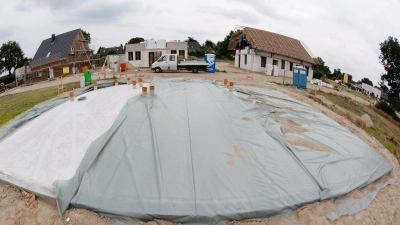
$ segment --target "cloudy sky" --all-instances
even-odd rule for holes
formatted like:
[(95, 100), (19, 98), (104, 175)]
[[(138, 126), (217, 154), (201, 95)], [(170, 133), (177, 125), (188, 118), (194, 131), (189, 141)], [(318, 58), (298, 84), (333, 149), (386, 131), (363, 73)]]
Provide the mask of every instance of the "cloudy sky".
[(304, 41), (315, 55), (321, 57), (331, 69), (341, 68), (342, 72), (352, 74), (356, 81), (367, 76), (376, 84), (384, 71), (379, 62), (379, 44), (389, 36), (400, 38), (400, 1), (396, 0), (379, 1), (375, 0), (316, 0), (296, 1), (258, 0), (209, 0), (193, 1), (173, 0), (165, 1), (115, 0), (111, 1), (95, 0), (0, 0), (2, 6), (0, 10), (0, 44), (12, 39), (19, 42), (26, 56), (33, 57), (42, 40), (49, 38), (53, 34), (60, 34), (77, 28), (81, 28), (91, 33), (92, 43), (96, 49), (100, 46), (111, 47), (126, 43), (130, 38), (138, 36), (147, 39), (185, 40), (189, 35), (202, 43), (207, 39), (217, 42), (223, 39), (237, 25), (252, 27), (277, 33)]

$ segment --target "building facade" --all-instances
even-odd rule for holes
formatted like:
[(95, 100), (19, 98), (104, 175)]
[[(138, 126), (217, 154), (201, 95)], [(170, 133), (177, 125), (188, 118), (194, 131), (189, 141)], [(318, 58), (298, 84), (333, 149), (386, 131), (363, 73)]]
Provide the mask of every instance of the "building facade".
[(43, 40), (36, 53), (31, 63), (31, 70), (35, 81), (53, 79), (62, 75), (78, 73), (82, 71), (82, 67), (88, 66), (90, 68), (91, 63), (92, 51), (89, 47), (88, 43), (85, 39), (81, 30), (77, 29), (58, 35), (52, 35), (50, 38)]
[(293, 38), (270, 32), (252, 28), (244, 27), (244, 28), (235, 32), (232, 36), (228, 49), (235, 51), (235, 66), (241, 68), (252, 71), (264, 73), (269, 75), (293, 77), (293, 67), (298, 66), (305, 68), (307, 71), (307, 80), (310, 81), (313, 77), (313, 66), (320, 63), (318, 61), (306, 45), (302, 42)]
[(145, 42), (136, 44), (130, 44), (126, 45), (126, 60), (132, 65), (136, 67), (150, 67), (152, 63), (159, 59), (162, 55), (167, 54), (178, 54), (178, 59), (183, 60), (188, 57), (188, 47), (187, 42), (174, 41), (166, 42), (163, 40), (157, 40), (157, 43), (153, 40), (146, 40)]

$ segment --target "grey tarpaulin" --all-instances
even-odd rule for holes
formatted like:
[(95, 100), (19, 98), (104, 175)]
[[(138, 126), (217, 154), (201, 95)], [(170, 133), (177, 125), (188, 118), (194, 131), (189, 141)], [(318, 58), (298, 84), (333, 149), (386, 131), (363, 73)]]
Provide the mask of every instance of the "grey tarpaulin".
[[(49, 110), (67, 101), (69, 97), (67, 96), (61, 96), (56, 98), (55, 98), (37, 105), (23, 113), (11, 122), (7, 127), (0, 135), (0, 141), (7, 137), (14, 132), (19, 128), (25, 124), (39, 116)], [(98, 89), (108, 87), (114, 85), (114, 81), (98, 81)], [(75, 96), (78, 96), (93, 90), (93, 85), (89, 85), (80, 91), (75, 94)], [(123, 81), (119, 81), (119, 84), (127, 84)]]
[(304, 204), (323, 199), (336, 197), (372, 182), (391, 171), (392, 167), (378, 154), (359, 138), (316, 110), (278, 92), (254, 87), (238, 88), (233, 92), (209, 82), (200, 80), (177, 83), (156, 78), (152, 81), (156, 88), (156, 97), (135, 96), (128, 101), (110, 129), (91, 144), (74, 177), (67, 181), (58, 180), (54, 184), (59, 212), (63, 214), (70, 206), (87, 208), (104, 215), (131, 220), (151, 220), (155, 218), (184, 223), (224, 223), (228, 221), (259, 217), (266, 217), (287, 213)]

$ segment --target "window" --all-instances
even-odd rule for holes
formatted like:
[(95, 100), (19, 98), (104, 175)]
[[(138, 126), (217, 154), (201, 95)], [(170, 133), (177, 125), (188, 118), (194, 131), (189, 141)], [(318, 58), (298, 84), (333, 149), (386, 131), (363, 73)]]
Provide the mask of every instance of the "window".
[(244, 65), (245, 64), (246, 66), (247, 62), (247, 55), (245, 55)]
[(135, 54), (135, 60), (141, 60), (141, 52), (140, 51), (136, 51)]
[(306, 70), (307, 75), (306, 73), (307, 77), (309, 72), (309, 67), (306, 66), (305, 68)]
[(170, 61), (175, 61), (175, 55), (170, 55), (169, 60)]
[(163, 61), (167, 61), (167, 57), (165, 56), (161, 56), (163, 57), (160, 57), (159, 61), (158, 59), (159, 62)]
[(285, 63), (287, 63), (283, 60), (280, 62), (282, 62), (281, 67), (281, 69), (285, 69)]
[(278, 65), (278, 60), (273, 60), (273, 65)]
[(70, 51), (71, 54), (74, 54), (74, 48), (71, 48)]
[(179, 50), (179, 56), (185, 56), (185, 50)]
[(128, 61), (133, 61), (133, 52), (128, 52)]
[(266, 57), (262, 57), (261, 55), (261, 67), (266, 67)]
[(41, 71), (37, 71), (36, 73), (36, 77), (41, 77), (42, 76), (42, 72)]
[(290, 62), (290, 71), (294, 70), (293, 69), (293, 64), (294, 63)]
[(171, 54), (177, 54), (177, 50), (171, 50)]

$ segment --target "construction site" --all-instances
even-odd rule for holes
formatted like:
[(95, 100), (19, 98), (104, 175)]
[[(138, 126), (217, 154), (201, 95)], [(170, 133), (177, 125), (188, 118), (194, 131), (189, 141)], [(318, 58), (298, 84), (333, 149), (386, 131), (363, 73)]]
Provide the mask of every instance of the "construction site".
[[(149, 57), (132, 64), (134, 51), (120, 55), (109, 55), (101, 66), (95, 66), (97, 60), (80, 29), (52, 37), (43, 41), (31, 63), (32, 79), (31, 85), (17, 87), (0, 94), (0, 104), (6, 107), (5, 112), (26, 99), (26, 108), (0, 127), (0, 224), (282, 224), (400, 224), (400, 185), (396, 175), (400, 173), (399, 162), (400, 124), (375, 107), (373, 102), (345, 90), (311, 83), (315, 57), (304, 43), (292, 38), (252, 28), (245, 28), (233, 35), (230, 46), (235, 53), (235, 61), (217, 60), (211, 53), (204, 58), (186, 62), (184, 49), (181, 53), (164, 46), (158, 60), (152, 54), (155, 48), (142, 48)], [(284, 41), (287, 45), (271, 50), (267, 50), (266, 40)], [(42, 99), (28, 106), (33, 98)], [(62, 43), (63, 49), (58, 49), (57, 41)], [(146, 63), (146, 67), (134, 66)]]
[[(249, 224), (301, 224), (398, 223), (399, 189), (396, 175), (400, 171), (397, 159), (379, 142), (347, 118), (310, 98), (307, 89), (299, 89), (290, 85), (291, 79), (286, 80), (287, 85), (279, 85), (283, 77), (272, 77), (235, 68), (231, 63), (220, 62), (216, 67), (225, 72), (192, 74), (187, 72), (155, 74), (148, 69), (128, 67), (123, 71), (100, 70), (92, 74), (92, 82), (85, 87), (73, 89), (73, 100), (66, 89), (58, 97), (39, 105), (2, 127), (0, 147), (0, 179), (3, 184), (0, 188), (0, 217), (4, 223), (36, 224), (112, 224), (116, 222), (130, 224), (141, 221), (159, 224), (181, 223), (208, 224), (244, 223)], [(49, 86), (61, 87), (61, 78), (49, 82), (21, 88), (14, 93), (21, 93)], [(64, 83), (80, 81), (83, 73), (64, 78)], [(366, 105), (371, 103), (352, 98)], [(309, 84), (309, 90), (316, 88)], [(320, 90), (329, 92), (327, 88)]]

